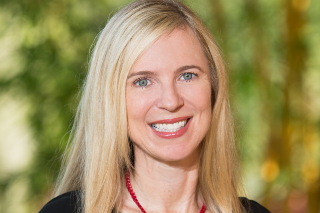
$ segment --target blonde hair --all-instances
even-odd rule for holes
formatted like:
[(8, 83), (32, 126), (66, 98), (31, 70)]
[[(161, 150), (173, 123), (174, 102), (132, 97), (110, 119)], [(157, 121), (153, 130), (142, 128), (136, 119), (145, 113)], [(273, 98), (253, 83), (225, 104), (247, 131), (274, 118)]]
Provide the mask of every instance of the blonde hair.
[(227, 80), (223, 61), (218, 49), (211, 35), (199, 18), (189, 9), (180, 2), (173, 0), (139, 0), (128, 5), (113, 16), (100, 34), (92, 55), (89, 71), (83, 89), (83, 94), (76, 115), (71, 137), (69, 151), (66, 151), (63, 169), (60, 174), (55, 192), (55, 196), (69, 191), (80, 190), (81, 197), (82, 212), (91, 213), (111, 212), (115, 208), (119, 207), (124, 186), (125, 171), (133, 168), (131, 159), (132, 151), (129, 145), (127, 127), (125, 90), (128, 72), (141, 54), (161, 36), (169, 33), (179, 27), (190, 27), (199, 40), (209, 62), (211, 73), (213, 110), (210, 129), (203, 140), (198, 188), (204, 198), (208, 210), (212, 212), (231, 213), (242, 213), (242, 206), (238, 197), (239, 178), (233, 134), (233, 123), (228, 101)]

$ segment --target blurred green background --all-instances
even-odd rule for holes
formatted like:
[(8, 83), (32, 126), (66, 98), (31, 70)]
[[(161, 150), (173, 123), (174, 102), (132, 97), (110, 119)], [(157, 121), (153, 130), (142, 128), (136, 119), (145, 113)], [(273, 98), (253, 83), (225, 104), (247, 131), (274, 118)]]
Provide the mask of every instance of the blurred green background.
[[(274, 212), (320, 213), (320, 149), (319, 145), (320, 119), (320, 0), (184, 0), (202, 18), (212, 32), (223, 53), (230, 78), (230, 91), (233, 110), (237, 128), (237, 142), (242, 152), (243, 178), (247, 191), (247, 196), (258, 201)], [(60, 157), (67, 141), (73, 117), (79, 98), (77, 94), (85, 76), (90, 55), (90, 47), (99, 31), (103, 29), (109, 17), (130, 0), (45, 0), (0, 0), (0, 7), (0, 213), (26, 213), (37, 212), (48, 201), (60, 164)]]

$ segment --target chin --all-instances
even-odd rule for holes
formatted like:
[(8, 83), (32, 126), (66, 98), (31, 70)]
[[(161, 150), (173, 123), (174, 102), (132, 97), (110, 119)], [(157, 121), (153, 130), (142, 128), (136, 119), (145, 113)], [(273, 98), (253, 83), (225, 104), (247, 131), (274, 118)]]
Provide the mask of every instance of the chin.
[(193, 162), (195, 163), (199, 161), (200, 157), (200, 147), (197, 147), (193, 149), (189, 148), (188, 148), (184, 145), (173, 145), (169, 146), (168, 146), (161, 150), (161, 154), (160, 152), (156, 157), (157, 160), (164, 162), (173, 163), (177, 163), (182, 162), (180, 163), (186, 162), (190, 163)]

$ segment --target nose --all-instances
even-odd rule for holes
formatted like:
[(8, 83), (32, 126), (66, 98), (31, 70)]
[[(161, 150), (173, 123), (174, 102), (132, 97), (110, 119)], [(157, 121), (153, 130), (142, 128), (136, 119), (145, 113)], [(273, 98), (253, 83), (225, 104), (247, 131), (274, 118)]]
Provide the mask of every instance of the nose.
[(184, 102), (182, 97), (178, 90), (174, 84), (170, 85), (167, 85), (163, 87), (160, 93), (159, 99), (157, 105), (158, 108), (167, 110), (168, 111), (173, 112), (177, 110), (183, 106)]

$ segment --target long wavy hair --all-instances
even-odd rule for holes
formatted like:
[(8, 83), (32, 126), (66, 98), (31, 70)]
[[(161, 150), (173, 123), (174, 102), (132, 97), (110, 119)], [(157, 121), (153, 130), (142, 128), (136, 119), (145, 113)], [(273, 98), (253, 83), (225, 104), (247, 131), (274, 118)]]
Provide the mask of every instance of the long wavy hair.
[(215, 43), (210, 33), (199, 18), (187, 7), (181, 2), (174, 0), (138, 0), (128, 5), (115, 14), (100, 33), (91, 57), (89, 69), (85, 83), (82, 89), (82, 97), (78, 107), (67, 151), (65, 153), (63, 164), (57, 183), (54, 197), (69, 191), (77, 190), (81, 191), (81, 211), (87, 213), (106, 213), (119, 208), (124, 187), (126, 170), (132, 170), (132, 151), (128, 137), (125, 90), (128, 73), (141, 54), (164, 34), (168, 34), (177, 28), (190, 28), (201, 43), (209, 64), (212, 86), (212, 116), (209, 130), (202, 142), (202, 148), (199, 171), (198, 188), (204, 199), (208, 210), (212, 212), (231, 213), (238, 213), (243, 212), (238, 196), (239, 188), (241, 188), (238, 162), (234, 140), (233, 127), (233, 121), (230, 110), (228, 98), (226, 73), (223, 60)]

